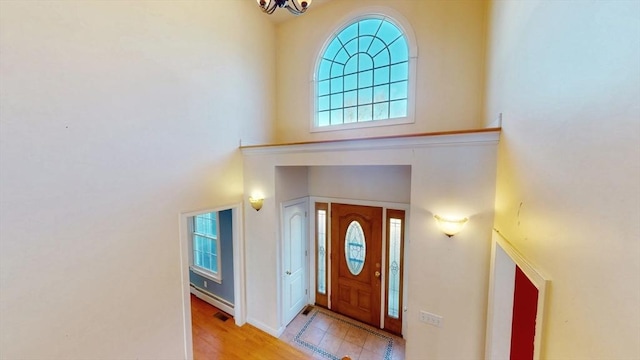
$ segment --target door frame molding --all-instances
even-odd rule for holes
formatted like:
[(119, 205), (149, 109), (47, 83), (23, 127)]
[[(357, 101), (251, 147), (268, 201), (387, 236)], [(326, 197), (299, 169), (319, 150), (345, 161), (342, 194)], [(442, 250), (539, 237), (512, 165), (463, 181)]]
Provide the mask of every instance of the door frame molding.
[(182, 293), (183, 293), (182, 303), (183, 309), (183, 332), (185, 344), (184, 354), (186, 359), (193, 359), (193, 339), (191, 313), (191, 290), (189, 274), (189, 245), (190, 237), (188, 219), (196, 215), (214, 211), (232, 210), (233, 239), (234, 285), (234, 321), (237, 326), (243, 326), (246, 322), (246, 304), (244, 251), (245, 243), (242, 230), (243, 208), (243, 203), (236, 203), (231, 205), (214, 207), (196, 211), (182, 212), (178, 214), (179, 227), (179, 238), (180, 260)]
[(281, 202), (280, 206), (279, 237), (277, 253), (277, 267), (278, 271), (277, 282), (277, 304), (279, 304), (277, 317), (279, 322), (279, 328), (278, 333), (282, 332), (286, 326), (285, 321), (285, 310), (284, 293), (285, 289), (283, 285), (284, 267), (285, 248), (284, 245), (284, 212), (286, 207), (300, 203), (304, 203), (303, 207), (305, 208), (306, 216), (305, 218), (306, 230), (305, 234), (306, 238), (304, 242), (306, 246), (307, 261), (303, 261), (305, 265), (304, 269), (305, 273), (303, 276), (307, 290), (306, 299), (306, 304), (310, 303), (311, 296), (309, 276), (311, 265), (311, 258), (309, 249), (310, 239), (310, 204), (310, 196), (306, 196)]
[[(409, 253), (411, 246), (410, 224), (411, 220), (411, 204), (394, 202), (365, 200), (317, 196), (309, 196), (309, 206), (310, 210), (313, 214), (313, 222), (310, 221), (309, 232), (310, 232), (308, 249), (315, 249), (315, 234), (316, 230), (315, 213), (315, 202), (328, 203), (330, 212), (332, 203), (339, 203), (352, 205), (381, 207), (383, 210), (383, 234), (382, 245), (383, 247), (382, 260), (384, 264), (386, 261), (386, 209), (396, 209), (405, 211), (404, 244), (404, 248), (403, 255), (404, 259), (403, 272), (402, 276), (404, 280), (402, 292), (403, 296), (402, 313), (406, 312), (408, 295), (407, 269), (409, 268)], [(310, 257), (309, 280), (308, 285), (310, 290), (309, 303), (315, 303), (316, 275), (316, 270), (315, 257)], [(332, 264), (331, 257), (328, 256), (327, 273), (328, 304), (331, 308), (331, 299), (330, 295), (331, 283), (331, 272)], [(380, 324), (384, 325), (384, 304), (386, 300), (386, 291), (385, 287), (381, 287), (381, 299)], [(327, 231), (327, 243), (331, 244), (331, 217), (329, 213), (327, 217), (329, 231)], [(407, 321), (403, 320), (401, 334), (406, 334), (407, 326)], [(381, 281), (386, 284), (386, 270)], [(311, 214), (308, 219), (312, 218)]]

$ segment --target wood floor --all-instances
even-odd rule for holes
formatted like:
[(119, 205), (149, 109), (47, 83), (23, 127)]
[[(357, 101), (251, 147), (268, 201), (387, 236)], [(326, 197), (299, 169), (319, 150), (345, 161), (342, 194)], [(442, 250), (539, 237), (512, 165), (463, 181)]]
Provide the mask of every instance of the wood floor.
[(191, 302), (194, 360), (217, 359), (267, 359), (298, 360), (311, 359), (313, 358), (283, 341), (271, 336), (248, 324), (239, 327), (235, 325), (233, 318), (223, 321), (212, 316), (220, 310), (192, 295)]

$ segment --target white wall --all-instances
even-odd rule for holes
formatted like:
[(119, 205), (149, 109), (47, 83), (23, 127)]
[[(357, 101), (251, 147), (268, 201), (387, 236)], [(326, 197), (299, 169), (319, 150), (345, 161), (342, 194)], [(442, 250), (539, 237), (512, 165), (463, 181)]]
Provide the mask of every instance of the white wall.
[[(493, 222), (493, 210), (497, 146), (485, 146), (479, 144), (457, 147), (425, 148), (415, 152), (416, 163), (421, 165), (412, 167), (411, 198), (410, 254), (408, 260), (408, 310), (404, 318), (408, 323), (406, 350), (406, 359), (482, 359), (484, 351), (490, 253), (491, 226)], [(443, 216), (470, 217), (463, 231), (449, 239), (435, 226), (434, 213)], [(441, 329), (419, 322), (419, 310), (424, 310), (444, 317)]]
[(276, 168), (276, 195), (278, 204), (291, 200), (309, 196), (309, 172), (307, 167), (301, 166), (294, 166), (290, 167), (280, 167)]
[(491, 121), (500, 111), (504, 114), (503, 132), (499, 150), (495, 227), (534, 265), (551, 280), (543, 339), (542, 358), (640, 359), (640, 149), (640, 3), (636, 1), (495, 1), (491, 6), (488, 60), (487, 120)]
[[(445, 1), (385, 0), (342, 0), (330, 2), (318, 7), (311, 7), (304, 15), (279, 24), (277, 30), (277, 140), (281, 142), (364, 137), (479, 128), (482, 124), (484, 84), (484, 61), (486, 22), (486, 2), (474, 0)], [(340, 132), (309, 133), (313, 104), (310, 97), (312, 89), (310, 84), (316, 61), (323, 45), (353, 12), (368, 6), (385, 6), (401, 14), (411, 25), (415, 34), (418, 50), (416, 93), (416, 115), (414, 124), (352, 130)]]
[(391, 165), (392, 166), (321, 166), (309, 167), (309, 195), (346, 199), (391, 202), (408, 204), (410, 200), (411, 166)]
[(274, 65), (274, 28), (252, 2), (229, 0), (209, 2), (0, 1), (0, 10), (0, 270), (0, 357), (4, 359), (183, 358), (185, 353), (178, 221), (179, 212), (237, 203), (242, 200), (242, 159), (237, 149), (240, 138), (263, 142), (270, 141), (275, 82)]

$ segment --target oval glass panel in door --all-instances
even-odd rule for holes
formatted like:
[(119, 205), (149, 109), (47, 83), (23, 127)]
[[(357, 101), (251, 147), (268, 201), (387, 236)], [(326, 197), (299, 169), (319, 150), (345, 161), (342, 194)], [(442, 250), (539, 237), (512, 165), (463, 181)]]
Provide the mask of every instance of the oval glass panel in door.
[(346, 262), (350, 272), (357, 276), (362, 271), (366, 256), (366, 243), (363, 230), (360, 224), (354, 220), (349, 225), (346, 232), (344, 244), (345, 244), (345, 254)]

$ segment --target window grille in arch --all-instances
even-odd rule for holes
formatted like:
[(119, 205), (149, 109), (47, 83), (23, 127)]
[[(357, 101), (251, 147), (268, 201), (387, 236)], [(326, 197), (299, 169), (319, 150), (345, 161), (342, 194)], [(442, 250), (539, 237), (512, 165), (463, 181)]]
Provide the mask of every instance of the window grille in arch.
[(411, 79), (409, 46), (406, 34), (389, 17), (378, 15), (362, 16), (336, 33), (322, 52), (315, 76), (316, 98), (315, 128), (342, 126), (353, 124), (368, 124), (373, 127), (376, 121), (404, 118), (408, 118), (411, 93), (409, 87)]

